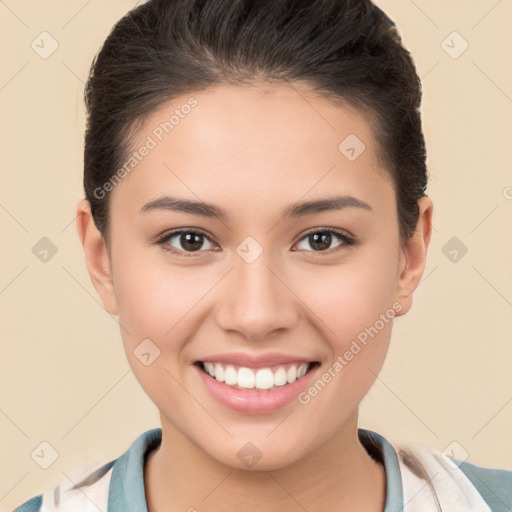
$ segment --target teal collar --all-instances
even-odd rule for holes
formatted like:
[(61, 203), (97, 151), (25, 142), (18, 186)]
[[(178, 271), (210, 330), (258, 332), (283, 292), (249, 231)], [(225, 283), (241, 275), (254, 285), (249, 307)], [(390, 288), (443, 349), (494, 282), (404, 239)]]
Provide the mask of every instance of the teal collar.
[[(143, 433), (134, 441), (130, 447), (113, 465), (108, 498), (108, 512), (148, 512), (145, 494), (143, 469), (146, 455), (152, 450), (158, 447), (161, 442), (162, 432), (161, 428), (154, 428)], [(369, 430), (359, 428), (358, 433), (360, 441), (374, 459), (379, 459), (384, 464), (386, 475), (386, 499), (384, 512), (396, 512), (403, 510), (403, 497), (402, 484), (397, 456), (393, 447), (384, 437), (377, 433)], [(380, 453), (375, 453), (375, 446)]]

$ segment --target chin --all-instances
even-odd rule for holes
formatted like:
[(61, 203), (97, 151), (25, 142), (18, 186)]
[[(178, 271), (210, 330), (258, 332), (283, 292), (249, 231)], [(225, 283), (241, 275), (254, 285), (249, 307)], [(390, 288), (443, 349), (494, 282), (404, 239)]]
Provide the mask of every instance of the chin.
[(207, 451), (208, 455), (219, 462), (229, 467), (241, 470), (256, 471), (271, 471), (284, 468), (298, 461), (304, 454), (301, 450), (300, 454), (296, 448), (301, 444), (290, 439), (288, 445), (284, 446), (276, 441), (272, 442), (267, 439), (252, 441), (233, 440), (232, 445), (221, 451)]

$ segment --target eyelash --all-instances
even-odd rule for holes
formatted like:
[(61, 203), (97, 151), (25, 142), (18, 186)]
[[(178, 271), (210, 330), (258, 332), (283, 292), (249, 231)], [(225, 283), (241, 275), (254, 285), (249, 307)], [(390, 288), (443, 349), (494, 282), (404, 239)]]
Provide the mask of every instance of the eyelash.
[[(189, 229), (180, 229), (163, 235), (155, 243), (162, 246), (163, 249), (174, 254), (187, 257), (196, 257), (200, 253), (205, 251), (199, 250), (190, 252), (178, 250), (171, 246), (166, 245), (168, 241), (180, 234), (189, 233), (201, 235), (211, 242), (212, 242), (211, 238), (201, 231)], [(343, 243), (336, 248), (323, 251), (306, 251), (321, 254), (331, 254), (344, 247), (348, 247), (356, 245), (356, 240), (353, 238), (338, 230), (333, 228), (325, 228), (323, 229), (316, 229), (305, 234), (299, 241), (300, 242), (309, 236), (318, 233), (334, 235)]]

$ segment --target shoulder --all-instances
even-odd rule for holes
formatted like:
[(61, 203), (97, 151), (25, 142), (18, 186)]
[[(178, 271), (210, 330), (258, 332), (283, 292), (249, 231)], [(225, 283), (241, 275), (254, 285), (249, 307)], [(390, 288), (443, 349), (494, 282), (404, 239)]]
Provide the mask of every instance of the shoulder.
[(147, 453), (161, 442), (161, 428), (154, 428), (139, 435), (126, 451), (118, 458), (98, 466), (80, 469), (71, 474), (67, 480), (49, 490), (30, 499), (17, 507), (13, 512), (88, 512), (109, 511), (109, 504), (114, 504), (115, 509), (124, 511), (129, 509), (142, 510), (145, 504), (144, 483), (144, 460)]
[(76, 472), (70, 481), (60, 483), (51, 489), (41, 494), (34, 496), (14, 509), (12, 512), (74, 512), (77, 510), (84, 512), (103, 510), (107, 510), (109, 484), (113, 466), (117, 459), (91, 470)]
[[(504, 469), (479, 466), (448, 455), (435, 448), (417, 443), (413, 443), (397, 447), (397, 452), (404, 485), (404, 499), (407, 494), (411, 495), (420, 488), (419, 481), (423, 482), (423, 493), (434, 497), (433, 501), (449, 506), (462, 505), (469, 511), (501, 512), (512, 512), (512, 471)], [(425, 481), (429, 482), (428, 487), (424, 485)]]
[(42, 505), (42, 501), (43, 495), (41, 494), (36, 496), (35, 496), (17, 507), (12, 512), (40, 512)]
[(460, 469), (471, 482), (490, 507), (492, 511), (512, 511), (512, 471), (496, 468), (491, 468), (478, 466), (471, 463), (454, 458), (452, 458), (453, 462), (459, 465)]

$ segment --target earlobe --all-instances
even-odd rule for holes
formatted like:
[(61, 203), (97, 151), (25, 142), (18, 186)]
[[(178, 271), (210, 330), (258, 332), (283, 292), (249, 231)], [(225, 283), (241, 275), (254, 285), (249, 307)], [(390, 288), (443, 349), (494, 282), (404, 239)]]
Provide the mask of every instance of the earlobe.
[(94, 223), (94, 220), (91, 213), (90, 204), (87, 199), (82, 199), (77, 203), (76, 216), (76, 225), (78, 234), (83, 247), (86, 264), (91, 280), (96, 290), (100, 296), (104, 306), (112, 315), (118, 315), (118, 310), (114, 290), (110, 259), (104, 239)]
[(406, 314), (412, 306), (413, 293), (419, 284), (423, 275), (426, 264), (426, 260), (427, 252), (431, 237), (432, 229), (432, 222), (433, 204), (431, 199), (427, 195), (418, 201), (419, 211), (419, 215), (415, 231), (411, 236), (405, 248), (401, 251), (400, 266), (401, 271), (397, 281), (396, 300), (401, 303), (402, 307), (398, 316)]

